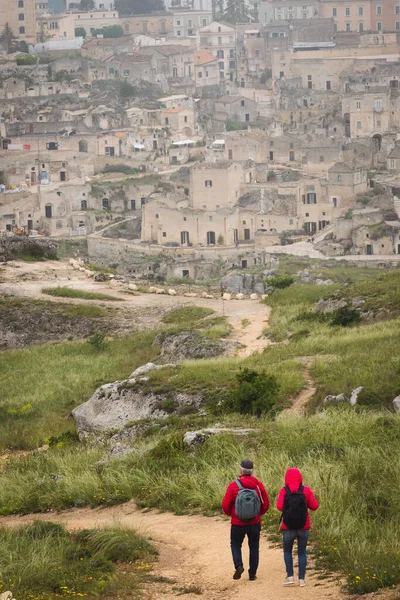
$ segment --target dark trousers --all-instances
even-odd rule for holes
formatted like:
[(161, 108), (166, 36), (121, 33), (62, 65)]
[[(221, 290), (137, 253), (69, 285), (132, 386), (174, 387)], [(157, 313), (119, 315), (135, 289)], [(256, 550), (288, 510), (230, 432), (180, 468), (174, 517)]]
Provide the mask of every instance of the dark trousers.
[(248, 538), (249, 552), (250, 555), (249, 560), (249, 575), (256, 575), (259, 562), (259, 546), (261, 527), (261, 522), (249, 525), (231, 525), (231, 534), (230, 539), (232, 555), (235, 569), (243, 565), (242, 554), (242, 545), (246, 534)]
[(309, 530), (283, 530), (283, 544), (285, 567), (286, 565), (287, 576), (293, 576), (294, 572), (293, 567), (293, 558), (292, 554), (294, 542), (297, 538), (298, 550), (298, 559), (299, 579), (305, 579), (307, 560), (306, 548), (309, 535)]

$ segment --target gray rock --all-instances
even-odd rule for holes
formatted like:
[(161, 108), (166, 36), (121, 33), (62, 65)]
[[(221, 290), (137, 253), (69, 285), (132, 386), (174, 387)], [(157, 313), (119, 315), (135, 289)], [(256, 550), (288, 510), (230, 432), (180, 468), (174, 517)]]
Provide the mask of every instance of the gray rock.
[(397, 413), (400, 413), (400, 396), (397, 396), (393, 401), (392, 403), (394, 411)]
[(355, 406), (357, 403), (358, 397), (360, 393), (364, 390), (364, 387), (360, 386), (353, 390), (349, 400), (349, 402), (351, 406)]
[(324, 285), (330, 285), (334, 283), (332, 280), (328, 279), (316, 279), (315, 281), (315, 285), (319, 286)]
[(132, 454), (142, 454), (141, 451), (136, 448), (119, 443), (111, 448), (106, 458), (107, 460), (115, 459), (119, 459), (124, 458)]
[(247, 274), (242, 272), (232, 271), (223, 278), (221, 279), (220, 286), (221, 290), (225, 292), (230, 292), (235, 294), (240, 293), (244, 293), (248, 294), (256, 292), (257, 293), (264, 294), (264, 276), (260, 275)]
[(324, 402), (326, 404), (331, 403), (344, 402), (348, 402), (349, 400), (347, 396), (344, 394), (342, 393), (338, 395), (329, 395), (325, 397)]
[(185, 332), (176, 335), (160, 334), (154, 339), (154, 344), (161, 345), (161, 355), (164, 359), (178, 361), (190, 359), (199, 359), (219, 356), (230, 353), (237, 348), (237, 343), (231, 342), (215, 341), (194, 332)]
[(175, 366), (177, 366), (173, 364), (157, 365), (153, 363), (150, 362), (145, 365), (139, 367), (130, 375), (130, 379), (134, 379), (134, 378), (154, 370), (157, 370), (162, 369), (168, 367)]
[(187, 445), (191, 447), (200, 445), (204, 443), (210, 436), (219, 434), (228, 433), (233, 433), (237, 435), (247, 435), (250, 433), (258, 431), (257, 429), (249, 428), (250, 429), (238, 428), (234, 428), (214, 427), (192, 432), (186, 432), (184, 436), (183, 440)]
[(198, 410), (202, 403), (202, 396), (198, 394), (173, 393), (168, 395), (141, 392), (133, 382), (137, 380), (127, 380), (122, 382), (116, 382), (104, 385), (97, 389), (90, 399), (73, 410), (72, 415), (75, 420), (80, 439), (90, 439), (108, 432), (120, 430), (128, 424), (143, 419), (154, 418), (163, 419), (173, 413), (178, 414)]
[(336, 299), (332, 298), (324, 299), (321, 298), (316, 305), (312, 311), (317, 314), (321, 313), (324, 314), (331, 313), (345, 306), (346, 306), (346, 301), (342, 299)]

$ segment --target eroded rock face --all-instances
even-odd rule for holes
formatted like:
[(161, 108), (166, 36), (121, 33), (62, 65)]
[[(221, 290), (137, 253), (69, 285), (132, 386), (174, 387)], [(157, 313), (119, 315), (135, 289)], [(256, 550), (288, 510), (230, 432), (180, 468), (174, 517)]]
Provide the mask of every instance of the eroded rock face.
[(393, 408), (396, 413), (400, 413), (400, 396), (397, 396), (392, 402), (392, 404)]
[(220, 285), (222, 291), (236, 294), (241, 293), (246, 293), (248, 294), (253, 293), (264, 294), (264, 284), (262, 276), (242, 273), (234, 271), (227, 275), (221, 280)]
[(321, 298), (317, 303), (313, 310), (314, 314), (326, 314), (331, 313), (337, 310), (346, 306), (347, 304), (345, 300), (332, 298), (324, 299)]
[[(97, 389), (90, 399), (76, 408), (72, 412), (80, 438), (84, 439), (114, 431), (119, 431), (129, 423), (151, 418), (163, 419), (172, 414), (180, 414), (198, 410), (202, 403), (202, 396), (198, 394), (190, 394), (174, 392), (168, 394), (158, 394), (145, 392), (140, 390), (140, 379), (131, 378), (124, 381), (106, 384)], [(123, 441), (119, 439), (114, 443)]]
[(153, 343), (161, 346), (161, 356), (165, 359), (176, 362), (183, 360), (194, 359), (198, 359), (214, 357), (233, 352), (237, 347), (237, 343), (211, 340), (206, 337), (194, 332), (187, 332), (174, 335), (159, 334), (155, 339)]

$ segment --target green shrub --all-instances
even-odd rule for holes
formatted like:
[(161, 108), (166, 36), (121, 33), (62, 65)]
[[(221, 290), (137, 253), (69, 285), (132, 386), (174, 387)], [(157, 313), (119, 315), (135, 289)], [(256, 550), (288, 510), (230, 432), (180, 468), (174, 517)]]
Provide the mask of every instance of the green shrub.
[(122, 299), (112, 296), (100, 293), (94, 292), (89, 292), (82, 290), (78, 290), (70, 288), (64, 287), (57, 287), (53, 288), (43, 288), (42, 293), (58, 297), (78, 298), (92, 300), (122, 301)]
[(211, 309), (195, 306), (187, 306), (172, 310), (165, 315), (162, 319), (163, 322), (167, 324), (186, 324), (195, 322), (200, 320), (209, 315), (213, 314), (215, 312)]
[(290, 275), (282, 274), (276, 276), (270, 277), (265, 280), (267, 286), (268, 286), (279, 289), (284, 289), (291, 286), (295, 281), (295, 278)]
[(338, 309), (333, 312), (330, 321), (330, 326), (336, 326), (347, 327), (358, 324), (360, 322), (361, 318), (359, 311), (357, 309), (345, 306)]
[(225, 407), (231, 410), (244, 414), (252, 414), (258, 417), (271, 412), (275, 405), (279, 389), (279, 385), (275, 376), (245, 368), (236, 375), (236, 379), (239, 385), (236, 389), (232, 390), (225, 403)]
[(34, 55), (26, 54), (19, 54), (21, 55), (17, 55), (16, 60), (17, 65), (20, 66), (28, 66), (33, 65), (37, 63), (38, 57)]
[(88, 338), (87, 342), (90, 344), (94, 351), (98, 352), (102, 352), (107, 348), (108, 344), (108, 342), (105, 334), (97, 332)]

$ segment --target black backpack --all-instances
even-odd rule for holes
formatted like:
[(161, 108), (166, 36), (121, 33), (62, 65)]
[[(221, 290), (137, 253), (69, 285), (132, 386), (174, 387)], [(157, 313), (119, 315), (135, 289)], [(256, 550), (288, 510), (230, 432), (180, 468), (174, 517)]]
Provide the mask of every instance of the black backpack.
[(302, 484), (297, 491), (291, 491), (289, 487), (285, 485), (285, 491), (284, 504), (281, 519), (289, 530), (296, 530), (304, 528), (307, 518), (307, 505), (304, 493), (304, 487)]

